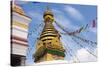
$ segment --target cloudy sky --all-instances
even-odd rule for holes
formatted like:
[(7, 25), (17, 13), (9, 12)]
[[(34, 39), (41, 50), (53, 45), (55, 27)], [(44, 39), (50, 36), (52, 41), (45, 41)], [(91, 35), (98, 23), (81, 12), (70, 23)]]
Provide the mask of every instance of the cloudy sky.
[[(66, 30), (70, 32), (74, 31), (78, 29), (83, 26), (83, 27), (87, 24), (89, 24), (89, 27), (84, 31), (77, 35), (85, 39), (87, 39), (91, 41), (96, 42), (97, 40), (96, 36), (97, 30), (96, 32), (96, 27), (92, 27), (92, 22), (95, 18), (96, 20), (97, 14), (97, 7), (95, 6), (89, 5), (69, 4), (60, 4), (54, 3), (32, 2), (24, 2), (18, 1), (15, 3), (22, 7), (26, 14), (27, 15), (31, 17), (32, 18), (32, 22), (29, 25), (29, 35), (28, 40), (29, 44), (29, 48), (27, 55), (27, 63), (31, 64), (32, 63), (33, 65), (34, 61), (34, 58), (32, 58), (32, 54), (33, 55), (35, 51), (35, 47), (37, 42), (37, 38), (39, 38), (39, 34), (40, 36), (42, 30), (44, 26), (43, 18), (43, 14), (47, 7), (48, 5), (49, 7), (52, 11), (54, 15), (54, 17), (57, 22), (58, 23)], [(84, 42), (79, 39), (76, 38), (72, 36), (61, 34), (60, 33), (61, 37), (61, 41), (63, 45), (66, 50), (66, 55), (65, 60), (69, 62), (81, 62), (92, 61), (96, 61), (97, 48), (96, 44), (88, 43)], [(55, 29), (56, 29), (60, 32), (65, 33), (65, 31), (63, 31), (59, 26), (58, 27), (56, 23), (53, 23), (54, 27), (55, 25)], [(79, 45), (81, 44), (82, 46)]]

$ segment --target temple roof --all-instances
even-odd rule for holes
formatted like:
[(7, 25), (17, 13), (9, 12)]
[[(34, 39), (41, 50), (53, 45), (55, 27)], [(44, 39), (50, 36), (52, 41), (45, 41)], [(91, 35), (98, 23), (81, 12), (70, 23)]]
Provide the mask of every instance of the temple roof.
[(26, 15), (24, 11), (19, 5), (15, 4), (13, 4), (11, 8), (12, 8), (12, 11), (17, 13), (28, 18), (28, 19), (32, 19), (32, 18)]
[(14, 4), (12, 7), (12, 10), (23, 15), (25, 15), (25, 14), (22, 8), (18, 5)]

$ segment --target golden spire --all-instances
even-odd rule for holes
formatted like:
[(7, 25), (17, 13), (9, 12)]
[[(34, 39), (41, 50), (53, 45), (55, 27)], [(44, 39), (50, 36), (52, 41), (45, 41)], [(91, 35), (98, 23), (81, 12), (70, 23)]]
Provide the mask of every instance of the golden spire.
[(43, 16), (45, 24), (44, 28), (37, 43), (36, 47), (36, 51), (34, 55), (35, 60), (33, 61), (36, 62), (46, 61), (57, 60), (63, 60), (65, 56), (64, 51), (65, 53), (65, 49), (63, 47), (61, 41), (60, 43), (60, 39), (59, 35), (60, 35), (54, 27), (52, 23), (53, 21), (54, 23), (54, 17), (52, 12), (48, 6), (47, 7), (45, 11)]

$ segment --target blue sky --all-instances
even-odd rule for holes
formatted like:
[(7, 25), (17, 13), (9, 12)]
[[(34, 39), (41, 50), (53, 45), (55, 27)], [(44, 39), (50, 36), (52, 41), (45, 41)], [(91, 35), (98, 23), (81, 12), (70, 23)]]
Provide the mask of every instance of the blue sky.
[[(37, 38), (39, 38), (39, 34), (40, 35), (44, 25), (43, 18), (43, 14), (47, 7), (48, 5), (49, 7), (52, 11), (54, 15), (54, 17), (58, 24), (59, 23), (62, 27), (63, 25), (63, 28), (70, 32), (74, 31), (87, 24), (89, 24), (90, 27), (84, 31), (77, 35), (79, 36), (86, 39), (96, 42), (97, 40), (96, 36), (97, 34), (96, 27), (94, 28), (91, 27), (92, 23), (91, 25), (92, 20), (96, 18), (97, 16), (97, 7), (95, 6), (89, 5), (67, 4), (48, 3), (40, 2), (42, 3), (36, 2), (26, 2), (16, 1), (16, 3), (22, 7), (26, 14), (28, 16), (32, 18), (32, 23), (31, 21), (29, 25), (29, 29), (28, 31), (30, 35), (29, 34), (28, 41), (29, 45), (29, 49), (27, 57), (27, 63), (32, 64), (30, 63), (34, 63), (34, 59), (32, 59), (32, 55), (33, 55), (35, 51), (36, 41), (37, 43)], [(95, 61), (96, 59), (96, 58), (88, 53), (88, 51), (89, 51), (96, 55), (96, 51), (97, 47), (96, 45), (91, 46), (91, 44), (87, 44), (87, 43), (81, 41), (81, 40), (74, 38), (76, 37), (72, 37), (68, 35), (59, 34), (61, 35), (61, 41), (63, 45), (63, 46), (68, 48), (68, 51), (66, 55), (65, 60), (70, 62), (73, 61), (74, 57), (77, 57), (80, 62), (89, 61)], [(53, 23), (53, 24), (58, 31), (65, 33), (62, 29), (57, 26), (56, 23)], [(75, 39), (84, 46), (84, 48), (77, 44), (73, 39)], [(72, 56), (71, 56), (69, 52), (71, 52)], [(88, 60), (87, 57), (90, 57)], [(79, 54), (82, 53), (84, 54)]]

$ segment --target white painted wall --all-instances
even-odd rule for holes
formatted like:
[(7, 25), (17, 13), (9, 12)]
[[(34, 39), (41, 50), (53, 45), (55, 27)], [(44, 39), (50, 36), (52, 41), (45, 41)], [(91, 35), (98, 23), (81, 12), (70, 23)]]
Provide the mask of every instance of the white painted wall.
[(12, 12), (13, 16), (12, 15), (12, 20), (15, 20), (20, 21), (25, 24), (28, 25), (31, 21), (31, 19), (21, 15), (15, 12)]
[(12, 54), (14, 54), (26, 56), (27, 50), (27, 46), (25, 46), (21, 45), (23, 46), (16, 44), (13, 43), (12, 46)]
[(21, 31), (14, 28), (12, 30), (12, 35), (14, 35), (22, 38), (27, 39), (27, 37), (28, 33), (26, 32)]

